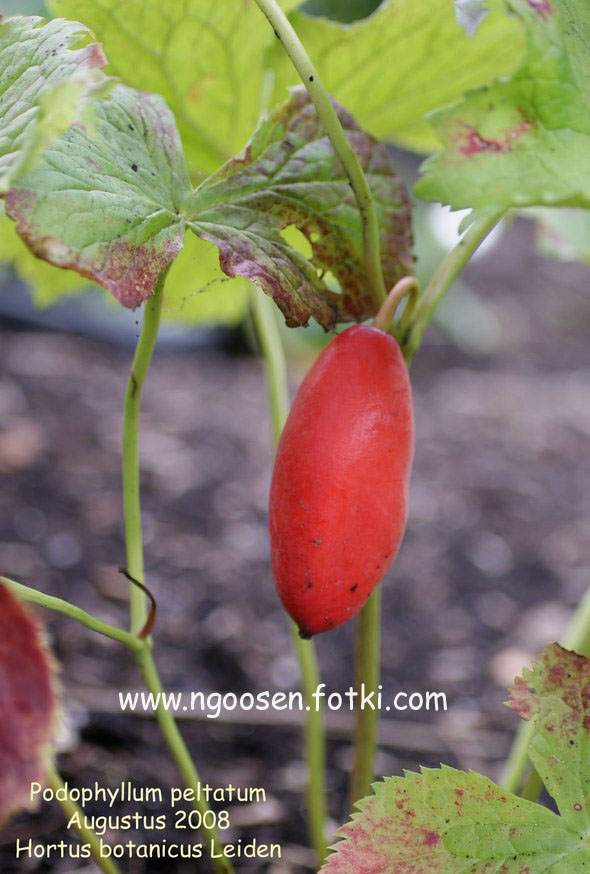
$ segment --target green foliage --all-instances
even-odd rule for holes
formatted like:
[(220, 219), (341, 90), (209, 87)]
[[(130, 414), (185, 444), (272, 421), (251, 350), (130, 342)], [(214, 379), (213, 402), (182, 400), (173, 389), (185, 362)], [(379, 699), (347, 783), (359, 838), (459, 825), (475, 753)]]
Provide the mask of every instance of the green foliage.
[(478, 215), (504, 208), (534, 205), (565, 205), (590, 207), (590, 117), (588, 113), (590, 10), (584, 0), (510, 0), (510, 6), (519, 16), (526, 30), (527, 48), (525, 62), (509, 81), (501, 81), (469, 94), (460, 105), (436, 114), (431, 121), (445, 145), (443, 152), (427, 161), (423, 168), (424, 175), (415, 189), (419, 196), (448, 203), (454, 208), (472, 207)]
[[(228, 276), (249, 278), (275, 299), (290, 326), (305, 324), (311, 315), (327, 329), (338, 320), (362, 319), (373, 313), (373, 303), (367, 291), (360, 214), (351, 187), (303, 87), (259, 126), (245, 150), (192, 190), (174, 118), (162, 98), (119, 85), (93, 104), (93, 125), (74, 125), (42, 152), (33, 168), (17, 176), (5, 197), (6, 215), (16, 223), (17, 232), (36, 255), (53, 265), (71, 269), (109, 290), (124, 305), (133, 309), (149, 297), (161, 275), (181, 251), (187, 227), (220, 250), (220, 268)], [(358, 128), (351, 116), (338, 107), (343, 126), (363, 165), (377, 204), (385, 278), (389, 286), (412, 268), (409, 198), (394, 169), (386, 149)], [(215, 309), (208, 273), (213, 267), (211, 247), (203, 242), (188, 252), (166, 285), (166, 310), (183, 319), (213, 318)], [(246, 306), (243, 281), (220, 297), (217, 319), (235, 321)], [(310, 249), (307, 253), (290, 241), (294, 227)], [(6, 254), (22, 268), (22, 255), (8, 242)], [(338, 286), (339, 295), (329, 288), (324, 273)]]
[[(255, 4), (221, 0), (203, 7), (201, 0), (173, 0), (165, 4), (144, 0), (50, 0), (53, 13), (82, 19), (103, 43), (109, 58), (109, 70), (128, 85), (163, 95), (175, 116), (192, 177), (201, 180), (243, 146), (256, 124), (262, 107), (284, 98), (286, 85), (298, 82), (291, 63)], [(469, 41), (456, 23), (448, 0), (425, 0), (421, 5), (401, 0), (385, 5), (371, 18), (351, 28), (299, 14), (292, 18), (317, 60), (327, 84), (359, 113), (379, 135), (394, 136), (423, 150), (435, 145), (421, 117), (424, 111), (459, 96), (463, 88), (510, 70), (519, 51), (519, 35), (505, 15), (491, 14), (474, 40)], [(168, 190), (142, 191), (117, 167), (115, 190), (110, 190), (105, 171), (102, 180), (85, 178), (78, 190), (61, 194), (54, 167), (46, 167), (42, 203), (9, 205), (8, 210), (39, 256), (49, 257), (44, 237), (61, 240), (62, 246), (51, 248), (50, 261), (75, 268), (134, 305), (151, 292), (154, 273), (177, 253), (182, 235), (175, 217), (179, 197)], [(214, 318), (214, 297), (219, 297), (219, 319), (236, 318), (245, 301), (244, 285), (208, 284), (212, 249), (204, 247), (209, 254), (196, 265), (196, 256), (183, 255), (167, 284), (165, 311), (183, 319)], [(28, 266), (22, 252), (15, 262), (20, 274), (38, 280), (37, 298), (46, 302), (58, 296), (62, 285), (50, 268)], [(308, 285), (327, 298), (326, 285), (339, 290), (331, 269), (320, 279), (315, 268), (295, 250), (288, 256), (305, 270)], [(78, 159), (94, 135), (88, 128), (86, 140), (80, 131), (69, 132), (60, 145), (51, 146), (53, 159), (66, 148), (83, 146)], [(120, 261), (132, 253), (134, 271), (141, 258), (139, 288), (133, 289)], [(107, 167), (108, 138), (104, 135), (105, 109), (120, 99), (111, 97), (100, 102), (103, 158)], [(30, 191), (41, 181), (36, 168), (18, 186)], [(133, 213), (129, 228), (121, 210), (125, 200)], [(69, 278), (62, 281), (65, 292), (81, 284)], [(292, 11), (296, 0), (282, 0), (283, 9)], [(92, 239), (92, 220), (103, 236)], [(92, 187), (97, 187), (97, 201), (90, 206)], [(53, 224), (58, 204), (64, 218)], [(356, 260), (360, 243), (351, 238)], [(307, 318), (301, 309), (292, 324)], [(387, 63), (388, 53), (395, 51), (395, 63)], [(25, 228), (25, 220), (33, 217), (33, 229)], [(353, 313), (368, 314), (366, 305)], [(326, 309), (319, 318), (328, 325)], [(131, 157), (128, 147), (122, 161)]]
[[(220, 247), (222, 269), (229, 275), (241, 274), (255, 282), (275, 300), (290, 326), (305, 324), (311, 315), (327, 329), (337, 320), (363, 319), (375, 312), (366, 282), (360, 215), (352, 189), (304, 88), (294, 90), (289, 100), (260, 125), (244, 152), (220, 169), (196, 190), (184, 206), (188, 226), (204, 239), (214, 242)], [(363, 166), (377, 206), (382, 248), (382, 264), (388, 287), (412, 269), (409, 199), (385, 148), (360, 130), (349, 114), (337, 106), (341, 122)], [(292, 225), (302, 232), (311, 246), (310, 258), (292, 246), (281, 232)], [(341, 296), (332, 293), (321, 275), (328, 270), (339, 283)]]
[(164, 293), (163, 316), (170, 319), (191, 323), (208, 324), (221, 323), (231, 325), (238, 324), (244, 316), (248, 303), (248, 290), (249, 282), (239, 277), (231, 278), (224, 274), (219, 265), (219, 252), (215, 245), (199, 238), (194, 234), (186, 234), (182, 251), (172, 265), (166, 279)]
[[(193, 233), (185, 237), (183, 249), (172, 265), (166, 279), (163, 318), (195, 324), (238, 324), (243, 317), (247, 305), (248, 283), (241, 279), (231, 279), (223, 274), (219, 266), (218, 251), (215, 246), (197, 238)], [(46, 261), (33, 257), (23, 241), (17, 234), (15, 223), (2, 215), (0, 219), (0, 262), (8, 263), (20, 278), (29, 284), (35, 305), (46, 308), (65, 296), (79, 294), (96, 285), (73, 271), (60, 269)]]
[(190, 186), (173, 117), (160, 98), (118, 86), (107, 97), (95, 103), (96, 123), (92, 131), (75, 125), (44, 152), (35, 168), (17, 179), (5, 198), (6, 214), (16, 222), (18, 232), (35, 254), (57, 266), (71, 268), (107, 288), (124, 306), (135, 307), (150, 295), (160, 274), (174, 259), (182, 247), (184, 228), (179, 215), (181, 204)]
[(106, 62), (99, 45), (91, 43), (89, 31), (79, 23), (56, 20), (45, 24), (37, 17), (18, 17), (0, 22), (0, 192), (7, 190), (16, 174), (30, 167), (46, 146), (61, 135), (75, 119), (83, 118), (87, 97), (110, 84), (100, 69)]
[[(49, 0), (55, 14), (77, 17), (91, 28), (104, 45), (110, 63), (109, 71), (121, 77), (126, 84), (163, 95), (175, 114), (192, 174), (210, 172), (244, 145), (271, 95), (274, 102), (284, 101), (286, 87), (300, 83), (284, 51), (253, 2), (185, 0), (125, 0)], [(469, 40), (456, 20), (450, 0), (397, 0), (383, 3), (376, 14), (353, 27), (292, 12), (292, 22), (318, 68), (326, 87), (374, 136), (391, 139), (416, 151), (429, 152), (440, 145), (422, 116), (429, 111), (459, 99), (465, 90), (514, 71), (522, 52), (522, 37), (517, 23), (503, 13), (502, 0), (491, 0), (491, 11), (473, 39)], [(346, 10), (341, 3), (324, 6), (331, 16)], [(295, 0), (283, 1), (284, 10), (297, 6)]]
[[(242, 148), (256, 126), (263, 104), (265, 90), (266, 56), (276, 38), (255, 3), (230, 0), (124, 0), (50, 0), (49, 5), (54, 14), (83, 20), (102, 42), (109, 61), (108, 70), (129, 86), (162, 95), (176, 118), (189, 168), (194, 177), (208, 174)], [(295, 0), (282, 0), (284, 10), (294, 5)]]
[(534, 732), (528, 754), (558, 804), (560, 816), (537, 804), (514, 796), (479, 774), (462, 772), (444, 766), (439, 770), (427, 769), (401, 777), (388, 778), (374, 786), (375, 794), (362, 800), (350, 823), (339, 831), (344, 840), (336, 844), (335, 851), (321, 870), (327, 874), (348, 874), (367, 870), (394, 871), (411, 870), (419, 874), (486, 874), (493, 871), (508, 874), (577, 874), (590, 869), (590, 782), (587, 777), (590, 746), (590, 660), (552, 644), (545, 650), (536, 666), (517, 679), (511, 693), (511, 705), (524, 719), (534, 719)]
[[(478, 87), (494, 77), (512, 73), (522, 54), (522, 37), (517, 22), (505, 15), (501, 1), (491, 0), (489, 14), (473, 38), (469, 39), (457, 21), (450, 0), (397, 0), (382, 5), (371, 18), (348, 27), (326, 20), (293, 13), (292, 22), (317, 67), (323, 82), (332, 95), (351, 111), (363, 127), (380, 139), (389, 139), (409, 149), (425, 153), (439, 148), (440, 142), (424, 118), (426, 113), (460, 99), (466, 89)], [(280, 45), (275, 48), (276, 89), (275, 99), (282, 99), (282, 88), (297, 81), (290, 65), (279, 64)]]
[[(535, 730), (529, 746), (529, 757), (559, 807), (561, 818), (573, 828), (585, 833), (590, 831), (590, 773), (588, 767), (590, 760), (590, 659), (565, 650), (557, 644), (551, 644), (531, 670), (525, 670), (510, 691), (510, 705), (523, 719), (534, 719)], [(590, 855), (590, 839), (587, 848)]]

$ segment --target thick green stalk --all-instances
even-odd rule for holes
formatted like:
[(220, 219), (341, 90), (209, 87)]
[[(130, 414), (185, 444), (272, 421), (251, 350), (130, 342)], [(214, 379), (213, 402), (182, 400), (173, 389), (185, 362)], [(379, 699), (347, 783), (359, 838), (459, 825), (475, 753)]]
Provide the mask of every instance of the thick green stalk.
[[(529, 764), (528, 749), (534, 730), (534, 720), (526, 722), (521, 722), (506, 762), (502, 784), (509, 792), (518, 793), (522, 782), (523, 776)], [(590, 590), (588, 590), (579, 603), (564, 638), (564, 647), (590, 658)], [(525, 797), (530, 800), (536, 800), (542, 788), (542, 781), (533, 767), (530, 772), (521, 793)]]
[(72, 618), (94, 631), (124, 644), (133, 652), (137, 652), (143, 649), (146, 645), (144, 641), (124, 630), (111, 625), (95, 617), (67, 601), (49, 595), (4, 577), (0, 577), (0, 582), (12, 591), (24, 601), (33, 603), (44, 608), (54, 610)]
[[(120, 874), (120, 870), (114, 862), (107, 858), (102, 858), (100, 848), (100, 840), (95, 833), (84, 825), (84, 812), (65, 794), (65, 798), (58, 802), (63, 810), (68, 822), (76, 815), (77, 823), (73, 826), (80, 836), (83, 842), (89, 846), (96, 863), (105, 874)], [(66, 787), (61, 777), (53, 766), (50, 766), (46, 776), (47, 785), (56, 793), (58, 789), (63, 793)]]
[[(152, 297), (147, 301), (143, 324), (132, 365), (125, 398), (123, 432), (123, 454), (122, 463), (127, 570), (131, 576), (143, 583), (144, 579), (144, 566), (140, 500), (138, 442), (141, 393), (156, 341), (160, 318), (165, 272), (160, 278)], [(136, 651), (135, 656), (147, 688), (158, 702), (156, 718), (170, 752), (187, 787), (193, 790), (193, 807), (203, 815), (208, 809), (207, 804), (199, 799), (200, 778), (171, 711), (163, 706), (161, 695), (163, 690), (154, 659), (149, 639), (147, 645)], [(233, 874), (233, 868), (230, 862), (221, 856), (223, 846), (214, 829), (203, 826), (201, 830), (207, 839), (207, 852), (213, 855), (212, 862), (217, 874)], [(147, 607), (144, 593), (131, 583), (130, 593), (131, 629), (137, 634), (143, 629), (147, 616)]]
[[(326, 833), (326, 794), (324, 777), (325, 771), (325, 731), (323, 706), (317, 707), (312, 695), (320, 684), (320, 676), (313, 641), (301, 639), (294, 623), (290, 622), (290, 628), (299, 665), (304, 703), (309, 709), (305, 711), (304, 745), (308, 772), (306, 794), (306, 804), (310, 841), (316, 853), (318, 866), (322, 864), (327, 854)], [(286, 365), (284, 351), (277, 324), (274, 305), (269, 297), (252, 286), (252, 301), (256, 330), (265, 366), (273, 428), (274, 444), (278, 443), (289, 409)]]
[[(380, 606), (381, 596), (380, 587), (377, 586), (357, 618), (356, 637), (355, 668), (355, 688), (358, 694), (375, 692), (374, 701), (377, 697), (380, 672)], [(379, 715), (379, 710), (357, 706), (355, 710), (355, 722), (354, 761), (350, 784), (350, 806), (369, 794), (375, 777), (375, 761)]]
[(386, 291), (381, 265), (379, 228), (375, 203), (357, 154), (349, 143), (328, 93), (321, 81), (318, 73), (291, 24), (275, 0), (256, 0), (257, 4), (268, 20), (300, 76), (307, 90), (334, 149), (348, 177), (356, 199), (362, 221), (364, 254), (367, 279), (376, 311), (384, 300)]
[[(410, 319), (406, 332), (400, 339), (406, 361), (410, 362), (421, 343), (423, 336), (438, 305), (457, 276), (478, 247), (500, 220), (504, 213), (497, 212), (475, 222), (461, 238), (455, 247), (443, 258), (427, 286), (419, 297)], [(406, 321), (402, 318), (402, 324)]]

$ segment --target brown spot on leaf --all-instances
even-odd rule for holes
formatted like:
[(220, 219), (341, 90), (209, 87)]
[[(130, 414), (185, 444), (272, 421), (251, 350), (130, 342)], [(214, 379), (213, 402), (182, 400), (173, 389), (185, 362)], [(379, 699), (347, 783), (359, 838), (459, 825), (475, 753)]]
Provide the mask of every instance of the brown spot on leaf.
[(530, 687), (521, 677), (517, 677), (513, 686), (510, 690), (510, 695), (509, 706), (523, 719), (528, 721), (539, 711), (539, 705), (535, 690)]
[(182, 247), (182, 230), (159, 251), (154, 245), (133, 246), (125, 241), (117, 242), (110, 246), (105, 266), (95, 274), (96, 280), (111, 292), (124, 306), (134, 309), (152, 294), (159, 276), (168, 265), (176, 258)]
[(477, 153), (486, 151), (489, 152), (504, 152), (508, 151), (507, 146), (499, 141), (484, 138), (475, 128), (465, 125), (465, 129), (459, 149), (460, 153), (465, 156), (470, 156)]
[(465, 123), (461, 123), (458, 138), (458, 147), (461, 154), (468, 157), (481, 152), (494, 153), (507, 153), (511, 151), (514, 141), (533, 128), (533, 124), (524, 117), (521, 122), (505, 131), (502, 137), (496, 139), (484, 137), (477, 129)]

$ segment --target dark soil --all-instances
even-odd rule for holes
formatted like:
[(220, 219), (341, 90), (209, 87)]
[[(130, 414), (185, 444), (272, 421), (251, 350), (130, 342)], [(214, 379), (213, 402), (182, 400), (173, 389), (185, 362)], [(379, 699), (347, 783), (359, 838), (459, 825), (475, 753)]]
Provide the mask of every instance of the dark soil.
[[(518, 718), (503, 705), (507, 684), (547, 643), (561, 636), (574, 606), (588, 585), (590, 484), (589, 270), (548, 261), (534, 255), (528, 224), (516, 222), (496, 249), (468, 268), (465, 277), (500, 322), (495, 348), (485, 353), (462, 352), (433, 327), (414, 365), (417, 441), (410, 520), (403, 548), (383, 587), (383, 693), (441, 690), (448, 698), (447, 713), (405, 712), (384, 714), (378, 768), (384, 776), (443, 762), (498, 778)], [(266, 508), (272, 458), (265, 386), (260, 362), (245, 352), (200, 350), (156, 355), (145, 389), (141, 457), (148, 580), (160, 607), (154, 647), (166, 688), (240, 693), (297, 689), (297, 670), (284, 617), (269, 575)], [(119, 470), (120, 410), (131, 352), (74, 336), (26, 331), (0, 324), (0, 569), (6, 575), (73, 602), (113, 623), (126, 624), (126, 583), (116, 570), (124, 562)], [(180, 784), (153, 719), (121, 713), (116, 692), (141, 686), (136, 667), (121, 647), (56, 614), (43, 614), (61, 668), (65, 710), (59, 765), (70, 785), (121, 784), (167, 787)], [(205, 783), (265, 787), (266, 804), (232, 806), (230, 837), (282, 843), (283, 859), (273, 865), (238, 863), (238, 871), (302, 872), (311, 865), (302, 812), (303, 767), (298, 714), (269, 713), (238, 722), (230, 713), (215, 721), (190, 713), (181, 726)], [(14, 861), (14, 841), (31, 838), (43, 845), (63, 839), (75, 845), (57, 805), (44, 804), (37, 813), (14, 820), (2, 833), (1, 872), (91, 872), (91, 863), (67, 859)], [(336, 825), (347, 816), (346, 787), (351, 757), (349, 713), (330, 713), (329, 770), (330, 813)], [(323, 676), (329, 692), (344, 691), (352, 682), (353, 627), (348, 625), (316, 640)], [(126, 873), (209, 871), (207, 862), (124, 861)], [(178, 840), (172, 829), (143, 835), (145, 841)], [(148, 805), (122, 805), (111, 813), (154, 812)], [(134, 831), (109, 838), (139, 839)], [(87, 812), (106, 812), (96, 803)]]

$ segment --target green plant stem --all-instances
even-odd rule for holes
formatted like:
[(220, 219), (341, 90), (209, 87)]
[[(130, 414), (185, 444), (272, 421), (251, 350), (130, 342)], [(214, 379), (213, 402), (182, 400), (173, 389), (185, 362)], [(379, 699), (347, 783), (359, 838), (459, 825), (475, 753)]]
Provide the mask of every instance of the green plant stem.
[(295, 624), (291, 620), (289, 623), (300, 671), (304, 706), (311, 709), (305, 711), (304, 741), (305, 759), (307, 764), (306, 807), (310, 842), (316, 855), (318, 869), (326, 859), (328, 851), (326, 836), (326, 827), (327, 813), (325, 779), (325, 724), (324, 709), (320, 698), (317, 705), (312, 696), (320, 684), (321, 679), (313, 641), (302, 639)]
[[(156, 341), (160, 318), (165, 272), (160, 277), (152, 297), (147, 301), (143, 324), (132, 365), (125, 398), (123, 432), (123, 455), (122, 462), (127, 569), (131, 576), (144, 583), (144, 566), (140, 500), (138, 441), (141, 393)], [(208, 805), (200, 799), (200, 777), (172, 714), (161, 702), (163, 689), (153, 656), (151, 642), (148, 638), (144, 647), (133, 653), (147, 688), (158, 702), (156, 718), (170, 752), (187, 787), (193, 790), (192, 806), (203, 815), (209, 810)], [(223, 845), (214, 829), (203, 825), (201, 830), (207, 840), (207, 851), (217, 874), (233, 874), (233, 865), (221, 855)], [(147, 615), (147, 607), (144, 593), (131, 583), (130, 595), (131, 629), (137, 633), (144, 627)]]
[(475, 222), (461, 238), (455, 247), (444, 257), (419, 298), (411, 316), (410, 323), (400, 341), (406, 361), (410, 362), (420, 345), (426, 330), (438, 305), (456, 277), (479, 246), (503, 216), (504, 212), (497, 212)]
[[(355, 680), (355, 689), (360, 697), (363, 687), (367, 694), (374, 690), (376, 699), (379, 684), (380, 664), (380, 614), (381, 598), (380, 587), (377, 587), (359, 614), (356, 625)], [(368, 708), (361, 709), (357, 704), (355, 714), (354, 760), (350, 783), (350, 806), (370, 793), (374, 777), (379, 711)]]
[[(529, 764), (528, 750), (535, 728), (533, 720), (526, 722), (521, 722), (516, 734), (513, 744), (506, 762), (502, 784), (509, 792), (518, 793), (525, 773)], [(564, 647), (590, 658), (590, 591), (589, 589), (579, 603), (564, 638)], [(535, 769), (531, 769), (521, 793), (523, 797), (533, 800), (537, 799), (542, 788), (542, 782)]]
[[(110, 859), (101, 857), (99, 837), (92, 831), (84, 825), (84, 813), (69, 797), (66, 792), (66, 797), (58, 802), (63, 810), (68, 822), (76, 815), (78, 822), (74, 827), (80, 836), (83, 842), (89, 845), (92, 855), (100, 869), (107, 874), (120, 874), (120, 868)], [(48, 786), (55, 792), (59, 790), (64, 791), (66, 787), (61, 777), (53, 766), (49, 766), (47, 773), (46, 780)]]
[[(180, 774), (186, 786), (193, 790), (193, 796), (190, 800), (192, 805), (203, 817), (209, 809), (208, 804), (199, 797), (200, 777), (189, 752), (172, 713), (162, 706), (158, 706), (156, 713), (156, 718), (162, 734), (174, 759)], [(147, 689), (155, 696), (161, 697), (164, 692), (150, 648), (146, 647), (143, 652), (137, 654), (136, 659)], [(223, 845), (218, 836), (216, 830), (203, 824), (200, 830), (207, 840), (206, 852), (214, 851), (216, 855), (220, 853)], [(218, 874), (233, 874), (233, 867), (227, 859), (214, 857), (212, 862)]]
[(146, 646), (145, 642), (126, 631), (103, 621), (91, 615), (67, 601), (49, 595), (4, 577), (0, 576), (0, 582), (12, 591), (24, 601), (35, 604), (44, 608), (59, 612), (74, 619), (88, 628), (123, 644), (133, 652), (138, 652)]
[(268, 296), (252, 284), (250, 284), (250, 295), (256, 333), (265, 368), (272, 422), (273, 442), (277, 446), (288, 414), (290, 405), (287, 381), (287, 370), (284, 350), (277, 322), (274, 304)]
[[(304, 743), (307, 768), (306, 805), (310, 841), (316, 853), (318, 868), (327, 856), (326, 828), (325, 751), (325, 731), (323, 706), (317, 706), (312, 695), (320, 684), (320, 675), (313, 641), (301, 639), (294, 623), (290, 622), (290, 628), (299, 665), (304, 705), (309, 708), (305, 713)], [(287, 372), (284, 351), (277, 323), (274, 303), (262, 292), (251, 285), (251, 298), (256, 330), (265, 366), (272, 419), (274, 443), (278, 443), (289, 409), (289, 399), (287, 385)]]
[[(139, 475), (138, 442), (141, 395), (144, 381), (155, 345), (160, 321), (165, 273), (159, 278), (155, 291), (146, 303), (142, 328), (132, 364), (124, 401), (122, 470), (127, 568), (130, 575), (144, 583), (144, 574)], [(135, 586), (130, 585), (130, 618), (131, 632), (137, 635), (144, 627), (147, 617), (146, 595)]]
[(376, 312), (385, 298), (386, 290), (381, 266), (379, 225), (374, 200), (358, 157), (347, 139), (331, 99), (303, 45), (289, 21), (275, 0), (255, 0), (258, 6), (268, 20), (300, 76), (307, 90), (334, 149), (348, 177), (358, 205), (362, 223), (366, 274)]

